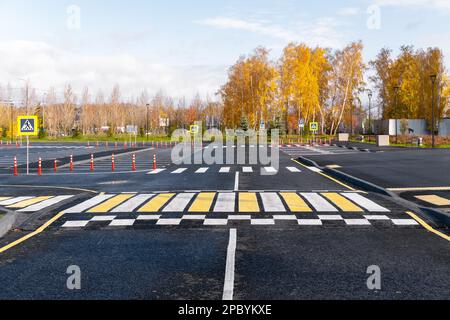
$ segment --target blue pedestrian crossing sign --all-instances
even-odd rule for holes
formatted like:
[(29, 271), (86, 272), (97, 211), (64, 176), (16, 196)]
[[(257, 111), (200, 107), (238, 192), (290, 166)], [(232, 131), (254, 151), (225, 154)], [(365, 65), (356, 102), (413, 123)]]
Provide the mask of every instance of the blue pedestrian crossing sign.
[(19, 116), (17, 119), (18, 136), (36, 136), (39, 134), (38, 117), (36, 116)]
[(310, 125), (310, 131), (314, 133), (317, 133), (319, 129), (319, 123), (317, 122), (311, 122)]

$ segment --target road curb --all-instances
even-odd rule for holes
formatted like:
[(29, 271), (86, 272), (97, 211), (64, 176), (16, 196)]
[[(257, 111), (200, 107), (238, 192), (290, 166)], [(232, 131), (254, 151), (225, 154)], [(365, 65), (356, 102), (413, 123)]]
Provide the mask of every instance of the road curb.
[(450, 214), (431, 208), (420, 206), (410, 201), (404, 199), (400, 197), (395, 193), (365, 180), (361, 179), (334, 169), (319, 166), (316, 162), (305, 157), (301, 157), (297, 160), (305, 165), (314, 167), (338, 179), (356, 186), (366, 191), (377, 193), (391, 198), (396, 202), (421, 215), (421, 217), (436, 226), (450, 228)]
[(13, 211), (11, 211), (3, 207), (0, 207), (0, 211), (4, 212), (7, 214), (1, 219), (0, 220), (0, 238), (2, 238), (9, 232), (16, 222), (17, 218), (17, 213)]

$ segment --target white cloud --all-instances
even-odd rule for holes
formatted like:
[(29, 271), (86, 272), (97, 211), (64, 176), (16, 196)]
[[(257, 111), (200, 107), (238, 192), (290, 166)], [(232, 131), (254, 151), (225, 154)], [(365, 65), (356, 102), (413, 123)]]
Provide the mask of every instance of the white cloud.
[(422, 7), (438, 9), (445, 10), (450, 10), (450, 1), (448, 0), (376, 0), (374, 4), (381, 6), (390, 6), (413, 7)]
[(226, 78), (226, 66), (177, 66), (161, 64), (137, 58), (132, 55), (124, 54), (120, 55), (80, 54), (60, 49), (43, 42), (22, 41), (0, 42), (0, 80), (23, 86), (17, 78), (25, 78), (30, 80), (32, 86), (44, 91), (53, 85), (59, 92), (66, 84), (71, 84), (77, 92), (81, 92), (82, 88), (87, 85), (94, 94), (100, 89), (107, 95), (115, 84), (119, 84), (124, 97), (132, 97), (138, 95), (144, 88), (153, 93), (162, 90), (174, 97), (192, 97), (197, 93), (213, 96)]
[(346, 7), (344, 8), (340, 8), (342, 9), (338, 10), (338, 14), (342, 16), (355, 16), (360, 14), (361, 12), (359, 8), (353, 7)]
[(319, 45), (329, 47), (340, 47), (342, 44), (342, 32), (336, 32), (336, 28), (339, 24), (335, 19), (328, 17), (317, 19), (313, 24), (306, 24), (299, 22), (293, 27), (286, 27), (271, 23), (267, 21), (253, 21), (227, 17), (217, 17), (198, 21), (196, 23), (214, 28), (226, 30), (241, 30), (246, 31), (260, 35), (282, 40), (285, 42), (305, 42), (311, 45)]

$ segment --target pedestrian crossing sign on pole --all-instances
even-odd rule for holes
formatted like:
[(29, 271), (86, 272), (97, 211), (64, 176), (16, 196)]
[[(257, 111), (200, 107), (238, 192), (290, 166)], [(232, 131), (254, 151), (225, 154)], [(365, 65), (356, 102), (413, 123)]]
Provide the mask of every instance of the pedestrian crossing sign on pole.
[(39, 134), (38, 117), (36, 116), (20, 116), (17, 118), (18, 132), (18, 136), (36, 136)]
[(311, 122), (310, 125), (310, 131), (314, 133), (317, 133), (319, 129), (319, 123), (317, 122)]

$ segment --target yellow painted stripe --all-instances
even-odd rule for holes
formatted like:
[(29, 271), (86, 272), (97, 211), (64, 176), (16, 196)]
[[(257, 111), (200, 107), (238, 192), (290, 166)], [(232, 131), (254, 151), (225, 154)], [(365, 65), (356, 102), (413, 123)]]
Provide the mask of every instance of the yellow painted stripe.
[(52, 196), (44, 196), (42, 197), (38, 197), (23, 201), (7, 207), (7, 208), (16, 209), (20, 209), (25, 208), (29, 206), (33, 205), (46, 200), (53, 198)]
[(416, 196), (417, 199), (430, 203), (437, 206), (449, 206), (450, 204), (450, 200), (436, 195), (424, 195), (422, 196)]
[(260, 212), (260, 209), (258, 204), (257, 199), (256, 193), (240, 193), (239, 196), (239, 212), (243, 212), (247, 213), (254, 212)]
[(216, 193), (200, 193), (192, 205), (189, 210), (189, 212), (204, 213), (210, 212)]
[(353, 203), (339, 194), (337, 193), (323, 193), (322, 195), (339, 207), (342, 211), (347, 212), (364, 212), (364, 210), (357, 206)]
[(449, 236), (438, 231), (434, 229), (423, 220), (420, 218), (415, 214), (411, 212), (405, 212), (410, 216), (426, 229), (431, 232), (444, 239), (448, 241), (450, 241), (450, 236)]
[(280, 193), (283, 198), (287, 204), (291, 212), (311, 212), (313, 211), (299, 195), (295, 193)]
[(134, 196), (133, 194), (122, 194), (116, 196), (97, 206), (86, 212), (90, 213), (106, 213)]
[(11, 197), (0, 197), (0, 201), (3, 201), (11, 199)]
[(159, 212), (160, 209), (170, 200), (176, 195), (172, 193), (170, 194), (160, 194), (157, 196), (153, 198), (138, 211), (139, 212), (150, 213), (154, 213)]

